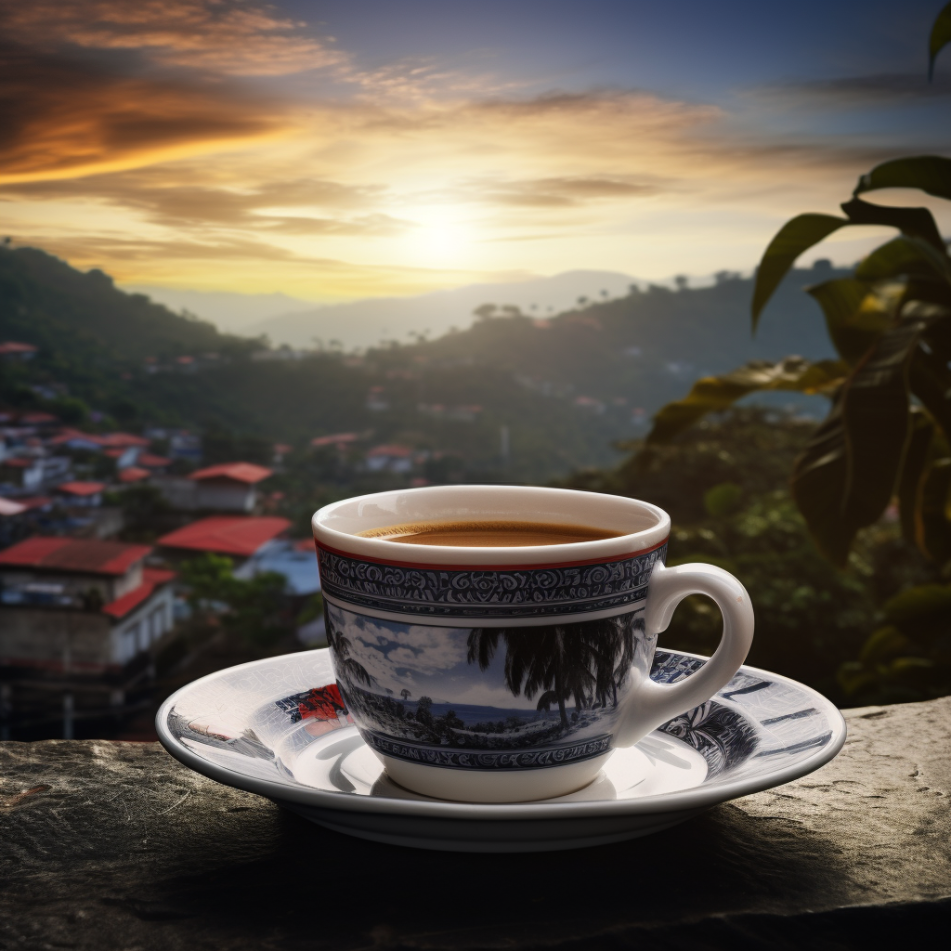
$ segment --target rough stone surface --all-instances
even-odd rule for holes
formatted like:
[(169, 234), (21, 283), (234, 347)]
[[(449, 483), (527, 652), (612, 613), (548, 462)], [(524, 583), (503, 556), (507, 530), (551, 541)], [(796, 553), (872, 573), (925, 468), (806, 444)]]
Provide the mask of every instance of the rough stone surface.
[(840, 948), (906, 945), (951, 924), (951, 697), (927, 703), (848, 711), (850, 739), (837, 760), (800, 781), (727, 804), (670, 831), (622, 844), (570, 852), (503, 856), (435, 853), (389, 847), (341, 836), (282, 811), (266, 800), (216, 784), (180, 766), (156, 744), (54, 741), (0, 744), (0, 949), (269, 949), (658, 948)]

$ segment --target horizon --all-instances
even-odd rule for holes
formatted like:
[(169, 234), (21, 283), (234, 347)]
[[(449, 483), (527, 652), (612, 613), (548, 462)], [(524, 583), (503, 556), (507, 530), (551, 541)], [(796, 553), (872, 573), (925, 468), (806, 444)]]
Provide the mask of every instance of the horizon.
[[(808, 2), (764, 16), (752, 0), (732, 0), (714, 9), (693, 0), (673, 4), (597, 2), (582, 9), (568, 2), (527, 3), (515, 8), (490, 0), (474, 10), (415, 0), (396, 9), (377, 1), (321, 4), (320, 16), (303, 0), (145, 0), (133, 11), (116, 0), (42, 0), (0, 12), (5, 37), (0, 64), (17, 96), (10, 100), (11, 134), (1, 150), (0, 199), (13, 244), (38, 246), (82, 269), (101, 268), (120, 284), (247, 294), (282, 294), (317, 305), (416, 295), (486, 283), (515, 283), (580, 270), (616, 271), (649, 283), (725, 270), (749, 272), (782, 222), (800, 211), (836, 212), (860, 174), (886, 158), (947, 148), (943, 119), (951, 78), (941, 62), (929, 86), (924, 38), (942, 3), (920, 0), (901, 5)], [(851, 263), (888, 232), (872, 228), (824, 243), (800, 262)], [(949, 213), (937, 208), (939, 225), (951, 231)]]

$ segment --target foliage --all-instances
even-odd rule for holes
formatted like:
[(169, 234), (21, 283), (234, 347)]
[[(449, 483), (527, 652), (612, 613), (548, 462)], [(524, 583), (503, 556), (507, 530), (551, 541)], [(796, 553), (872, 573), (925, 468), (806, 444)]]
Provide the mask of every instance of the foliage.
[(282, 575), (272, 572), (264, 572), (247, 581), (236, 579), (232, 570), (233, 564), (230, 558), (212, 553), (207, 553), (182, 563), (180, 570), (181, 581), (188, 591), (187, 598), (194, 613), (201, 617), (217, 616), (225, 630), (234, 633), (251, 646), (266, 647), (287, 633), (288, 625), (283, 616), (285, 608), (284, 590), (286, 582)]
[[(584, 471), (559, 484), (640, 498), (656, 503), (671, 513), (673, 522), (668, 559), (670, 565), (700, 561), (717, 564), (742, 578), (755, 606), (757, 631), (749, 662), (807, 682), (842, 704), (855, 701), (838, 676), (840, 668), (859, 656), (869, 632), (883, 625), (885, 603), (910, 585), (935, 583), (938, 574), (903, 537), (895, 517), (860, 533), (849, 557), (849, 572), (834, 572), (816, 552), (803, 518), (788, 492), (788, 473), (813, 424), (796, 416), (754, 407), (735, 407), (731, 411), (706, 418), (663, 445), (630, 444), (631, 455), (612, 471)], [(709, 655), (720, 641), (720, 613), (709, 599), (697, 596), (684, 601), (660, 643), (681, 649)], [(887, 702), (891, 693), (872, 682), (859, 702)]]
[[(823, 311), (828, 335), (841, 360), (814, 363), (791, 357), (774, 364), (749, 364), (723, 376), (700, 379), (685, 398), (661, 409), (648, 442), (666, 442), (707, 412), (718, 411), (748, 393), (777, 388), (831, 395), (833, 408), (794, 463), (792, 493), (819, 550), (836, 565), (844, 566), (859, 530), (876, 522), (897, 494), (904, 532), (925, 554), (944, 565), (951, 561), (951, 525), (947, 509), (951, 459), (948, 446), (951, 427), (951, 258), (930, 211), (922, 207), (887, 207), (865, 201), (860, 195), (883, 188), (917, 189), (938, 198), (951, 199), (951, 158), (922, 156), (883, 163), (859, 179), (851, 199), (840, 206), (846, 217), (801, 214), (783, 226), (767, 247), (757, 272), (751, 310), (754, 333), (763, 309), (796, 260), (805, 251), (842, 227), (873, 224), (895, 228), (900, 235), (866, 256), (851, 277), (827, 281), (808, 289)], [(931, 45), (931, 61), (951, 38), (951, 3), (936, 22)]]

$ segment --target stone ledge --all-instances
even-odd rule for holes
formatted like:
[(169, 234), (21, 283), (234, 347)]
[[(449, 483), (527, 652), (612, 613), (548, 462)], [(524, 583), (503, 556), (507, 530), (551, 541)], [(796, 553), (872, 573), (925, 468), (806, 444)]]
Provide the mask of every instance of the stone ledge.
[(672, 830), (639, 840), (586, 850), (532, 855), (459, 855), (400, 849), (342, 836), (306, 822), (253, 795), (223, 787), (180, 766), (156, 744), (54, 741), (0, 744), (0, 948), (155, 949), (381, 949), (714, 947), (837, 948), (904, 942), (951, 920), (951, 697), (930, 702), (846, 711), (851, 736), (839, 758), (816, 773), (777, 789), (736, 800)]

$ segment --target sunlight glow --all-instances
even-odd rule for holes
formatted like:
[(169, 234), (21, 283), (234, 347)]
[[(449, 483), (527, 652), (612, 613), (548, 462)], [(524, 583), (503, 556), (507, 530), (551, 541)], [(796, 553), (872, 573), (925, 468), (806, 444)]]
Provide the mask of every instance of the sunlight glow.
[(406, 256), (406, 264), (420, 267), (465, 265), (468, 252), (475, 238), (473, 226), (450, 208), (428, 208), (408, 214), (409, 219), (418, 225), (398, 240)]

